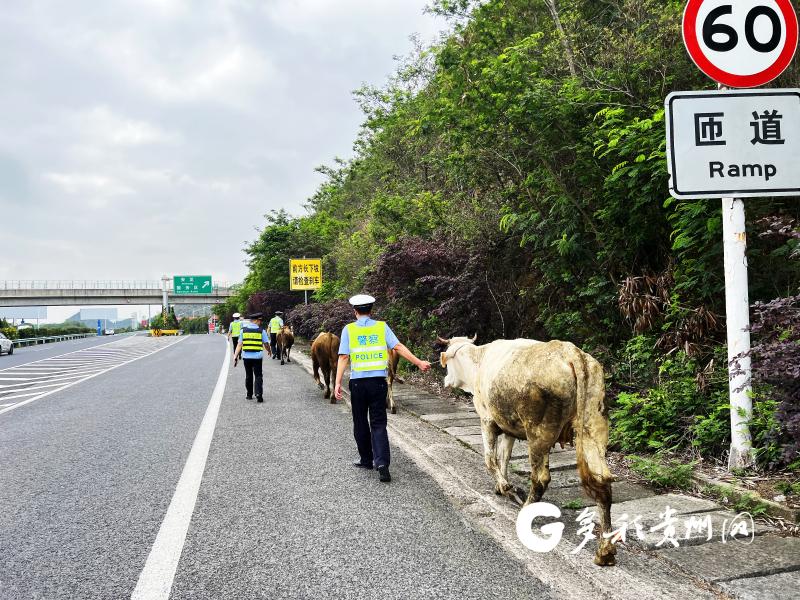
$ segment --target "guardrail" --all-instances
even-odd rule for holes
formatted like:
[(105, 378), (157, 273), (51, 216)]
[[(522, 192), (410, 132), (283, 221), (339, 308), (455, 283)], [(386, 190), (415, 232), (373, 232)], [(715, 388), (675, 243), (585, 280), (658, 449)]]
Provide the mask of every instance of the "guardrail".
[(96, 332), (91, 332), (93, 333), (59, 335), (16, 339), (12, 340), (14, 346), (28, 346), (55, 342), (97, 336)]
[[(51, 280), (5, 280), (0, 282), (0, 290), (75, 290), (79, 289), (92, 290), (148, 290), (161, 291), (163, 283), (159, 280)], [(231, 286), (226, 282), (217, 282), (212, 285), (214, 290), (226, 290)], [(173, 291), (173, 282), (171, 278), (168, 282), (168, 291)]]

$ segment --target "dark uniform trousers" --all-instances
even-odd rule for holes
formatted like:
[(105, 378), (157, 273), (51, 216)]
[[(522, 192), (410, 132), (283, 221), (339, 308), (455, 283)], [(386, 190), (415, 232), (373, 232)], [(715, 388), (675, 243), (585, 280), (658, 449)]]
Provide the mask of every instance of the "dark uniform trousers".
[(277, 333), (270, 332), (270, 345), (273, 358), (277, 358), (278, 354), (277, 341)]
[(354, 435), (362, 464), (373, 464), (376, 468), (382, 466), (388, 467), (390, 463), (390, 452), (387, 429), (387, 420), (386, 403), (388, 388), (387, 380), (382, 377), (367, 377), (369, 378), (350, 379), (349, 386), (351, 394), (351, 402), (354, 427)]
[(238, 347), (239, 336), (232, 336), (231, 339), (232, 345), (232, 349), (235, 355), (236, 348)]
[(255, 382), (255, 394), (257, 398), (263, 396), (263, 383), (262, 358), (243, 358), (245, 373), (245, 384), (248, 397), (253, 395), (254, 387)]

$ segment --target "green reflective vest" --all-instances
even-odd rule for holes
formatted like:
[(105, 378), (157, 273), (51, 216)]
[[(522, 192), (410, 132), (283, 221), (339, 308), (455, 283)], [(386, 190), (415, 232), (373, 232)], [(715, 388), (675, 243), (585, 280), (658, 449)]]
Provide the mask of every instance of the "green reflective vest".
[(273, 317), (269, 323), (269, 333), (279, 333), (281, 329), (282, 325), (282, 320), (278, 317)]
[(242, 352), (262, 352), (264, 348), (263, 345), (262, 329), (260, 327), (258, 330), (244, 329), (242, 333)]
[(242, 322), (238, 320), (233, 320), (230, 325), (230, 332), (233, 337), (237, 337), (240, 335), (242, 327)]
[(350, 359), (353, 371), (373, 371), (386, 370), (388, 366), (388, 349), (386, 339), (386, 323), (377, 321), (373, 326), (361, 326), (356, 323), (347, 324), (349, 343)]

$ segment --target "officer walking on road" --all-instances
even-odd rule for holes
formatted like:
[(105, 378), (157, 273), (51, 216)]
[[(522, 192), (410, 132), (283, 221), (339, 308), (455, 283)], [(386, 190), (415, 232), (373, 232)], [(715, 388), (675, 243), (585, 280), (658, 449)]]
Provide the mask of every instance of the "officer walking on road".
[(355, 438), (360, 458), (353, 466), (378, 470), (380, 482), (391, 482), (390, 469), (390, 451), (388, 438), (386, 405), (388, 386), (386, 381), (389, 355), (388, 350), (392, 348), (423, 371), (428, 371), (431, 366), (429, 362), (420, 360), (400, 342), (386, 323), (374, 320), (370, 317), (375, 300), (372, 296), (362, 294), (350, 298), (349, 302), (353, 306), (356, 321), (347, 325), (342, 331), (335, 389), (336, 398), (342, 400), (341, 380), (347, 365), (351, 362), (350, 389)]
[(270, 340), (270, 344), (272, 355), (272, 359), (278, 359), (277, 336), (284, 324), (283, 320), (281, 317), (283, 313), (280, 311), (276, 311), (274, 316), (270, 321), (268, 325)]
[(234, 366), (235, 368), (241, 355), (245, 369), (245, 383), (247, 395), (246, 399), (253, 399), (254, 383), (257, 402), (263, 402), (263, 358), (264, 350), (268, 348), (269, 339), (262, 327), (263, 313), (253, 313), (248, 316), (249, 322), (243, 325), (234, 357)]
[(227, 333), (228, 340), (232, 341), (233, 349), (235, 355), (235, 353), (242, 327), (242, 322), (240, 313), (237, 312), (233, 314), (233, 320), (230, 324), (228, 334)]

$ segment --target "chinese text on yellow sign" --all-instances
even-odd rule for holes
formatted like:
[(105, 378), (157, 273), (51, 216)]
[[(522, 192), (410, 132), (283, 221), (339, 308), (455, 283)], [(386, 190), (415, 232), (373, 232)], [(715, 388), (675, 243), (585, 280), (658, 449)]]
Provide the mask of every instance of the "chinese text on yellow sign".
[(322, 278), (321, 259), (290, 259), (290, 290), (319, 290), (322, 284)]

